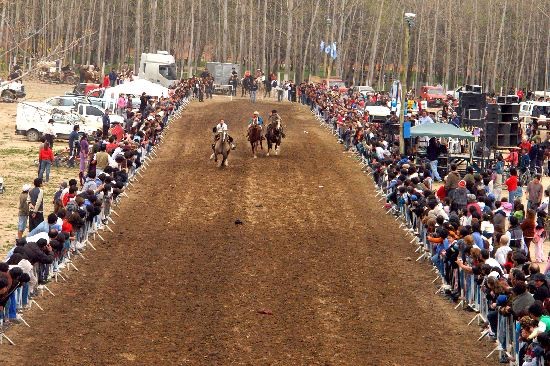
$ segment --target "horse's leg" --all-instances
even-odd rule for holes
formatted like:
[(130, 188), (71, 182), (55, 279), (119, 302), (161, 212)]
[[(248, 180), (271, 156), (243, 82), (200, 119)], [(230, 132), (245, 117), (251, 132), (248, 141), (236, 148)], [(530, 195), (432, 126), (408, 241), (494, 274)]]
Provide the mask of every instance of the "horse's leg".
[(224, 166), (228, 166), (228, 159), (229, 151), (224, 155), (224, 159), (223, 164)]

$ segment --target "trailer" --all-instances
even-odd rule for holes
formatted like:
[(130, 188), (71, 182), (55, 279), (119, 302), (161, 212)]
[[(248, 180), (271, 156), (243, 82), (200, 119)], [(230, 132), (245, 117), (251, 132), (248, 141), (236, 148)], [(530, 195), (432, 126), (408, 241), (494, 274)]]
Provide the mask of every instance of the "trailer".
[(241, 77), (240, 65), (231, 63), (211, 62), (207, 62), (207, 69), (210, 74), (214, 79), (214, 94), (230, 94), (232, 88), (236, 88), (236, 86), (231, 84), (230, 80), (235, 74), (239, 82)]

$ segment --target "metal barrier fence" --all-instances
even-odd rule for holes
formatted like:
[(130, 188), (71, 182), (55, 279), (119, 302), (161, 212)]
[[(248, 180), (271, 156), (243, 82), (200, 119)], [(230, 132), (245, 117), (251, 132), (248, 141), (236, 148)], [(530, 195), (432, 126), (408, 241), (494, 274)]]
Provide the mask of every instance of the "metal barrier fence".
[[(436, 252), (435, 246), (427, 238), (428, 231), (421, 220), (405, 203), (387, 204), (388, 186), (387, 176), (381, 176), (379, 181), (374, 181), (374, 185), (378, 202), (383, 202), (387, 214), (392, 214), (399, 227), (404, 230), (405, 236), (410, 238), (410, 243), (416, 246), (415, 252), (419, 254), (415, 262), (422, 262), (427, 258), (432, 265), (432, 270), (437, 274), (432, 283), (441, 283), (438, 287), (436, 294), (441, 292), (454, 290), (460, 293), (459, 301), (454, 309), (463, 309), (470, 308), (475, 312), (475, 316), (469, 321), (468, 325), (475, 323), (479, 325), (487, 325), (490, 309), (482, 287), (477, 282), (474, 275), (460, 269), (452, 269), (446, 266), (439, 266), (434, 263)], [(510, 365), (519, 365), (520, 333), (519, 321), (514, 320), (512, 316), (504, 316), (498, 313), (497, 318), (496, 346), (485, 358), (491, 357), (494, 353), (498, 353), (501, 359), (507, 358)], [(341, 138), (336, 124), (330, 121), (327, 114), (322, 116), (317, 105), (310, 105), (310, 110), (322, 126), (335, 136)], [(367, 175), (374, 176), (367, 168), (371, 166), (372, 160), (368, 153), (360, 147), (351, 145), (351, 150)], [(489, 328), (482, 331), (478, 341), (482, 340), (489, 335)], [(544, 365), (544, 360), (540, 357), (537, 364)]]
[[(102, 196), (102, 211), (96, 216), (86, 216), (84, 225), (76, 231), (75, 240), (65, 242), (63, 250), (55, 255), (53, 263), (48, 265), (34, 264), (31, 273), (31, 281), (14, 289), (11, 293), (4, 309), (0, 314), (0, 345), (5, 341), (12, 345), (16, 344), (3, 333), (4, 319), (15, 319), (30, 328), (22, 315), (23, 311), (35, 306), (43, 312), (43, 309), (36, 300), (46, 293), (56, 296), (48, 287), (44, 280), (61, 281), (66, 281), (68, 272), (79, 272), (73, 260), (75, 256), (87, 260), (82, 252), (88, 248), (95, 250), (94, 242), (98, 239), (105, 241), (100, 232), (105, 230), (113, 232), (110, 226), (115, 224), (115, 219), (111, 216), (120, 216), (112, 207), (117, 207), (123, 197), (128, 197), (127, 193), (143, 177), (142, 172), (146, 170), (152, 161), (157, 155), (157, 151), (164, 141), (166, 132), (170, 129), (172, 120), (179, 118), (192, 99), (191, 97), (177, 101), (171, 113), (166, 115), (164, 128), (158, 136), (158, 141), (151, 141), (149, 145), (141, 149), (143, 153), (138, 157), (136, 166), (129, 169), (128, 178), (120, 195), (115, 199), (110, 195)], [(6, 262), (13, 253), (14, 248), (11, 249), (5, 260)]]

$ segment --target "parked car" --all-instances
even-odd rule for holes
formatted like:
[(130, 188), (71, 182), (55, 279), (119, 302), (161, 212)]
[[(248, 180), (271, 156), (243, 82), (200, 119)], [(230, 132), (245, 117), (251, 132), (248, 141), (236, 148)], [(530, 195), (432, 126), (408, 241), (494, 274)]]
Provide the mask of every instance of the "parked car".
[(332, 88), (336, 86), (340, 92), (346, 92), (348, 88), (346, 87), (345, 83), (342, 79), (338, 78), (331, 78), (329, 79), (324, 79), (323, 82), (330, 88)]
[(359, 93), (364, 97), (366, 97), (370, 95), (374, 95), (376, 93), (375, 91), (372, 87), (368, 86), (354, 86), (353, 89), (353, 91)]
[(81, 102), (81, 97), (65, 95), (66, 96), (57, 96), (48, 98), (43, 101), (53, 108), (66, 112), (69, 112), (74, 110), (79, 102)]
[[(96, 105), (82, 103), (77, 105), (76, 113), (82, 117), (87, 125), (97, 129), (101, 129), (103, 124), (103, 116), (105, 113), (105, 109), (100, 107)], [(109, 118), (111, 122), (111, 124), (115, 122), (122, 124), (124, 123), (124, 118), (118, 115), (114, 114), (110, 114)]]
[(423, 86), (420, 91), (420, 95), (421, 99), (426, 101), (428, 107), (439, 107), (443, 105), (447, 100), (447, 95), (444, 90), (442, 86)]
[(390, 115), (390, 108), (389, 108), (385, 106), (377, 105), (374, 105), (370, 106), (365, 106), (364, 109), (365, 110), (369, 112), (370, 120), (370, 122), (385, 122), (388, 118)]

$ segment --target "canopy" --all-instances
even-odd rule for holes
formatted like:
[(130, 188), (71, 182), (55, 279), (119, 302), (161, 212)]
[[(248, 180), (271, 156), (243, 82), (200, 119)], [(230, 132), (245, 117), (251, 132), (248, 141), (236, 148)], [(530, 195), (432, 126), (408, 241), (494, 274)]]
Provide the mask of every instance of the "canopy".
[(147, 96), (160, 97), (169, 97), (169, 89), (159, 84), (153, 83), (144, 79), (138, 79), (133, 81), (120, 84), (116, 86), (105, 89), (104, 99), (106, 108), (115, 108), (118, 98), (120, 94), (130, 94), (139, 97), (145, 92)]
[(432, 137), (455, 138), (469, 140), (474, 140), (474, 136), (472, 134), (454, 126), (455, 125), (444, 123), (426, 123), (426, 124), (415, 126), (410, 129), (411, 137)]
[(116, 97), (121, 94), (131, 94), (136, 96), (140, 96), (144, 91), (147, 95), (151, 96), (162, 97), (160, 96), (168, 97), (168, 88), (162, 86), (162, 85), (154, 83), (144, 79), (138, 79), (133, 81), (124, 83), (111, 88), (107, 88), (105, 92), (106, 96), (111, 97), (112, 94)]

